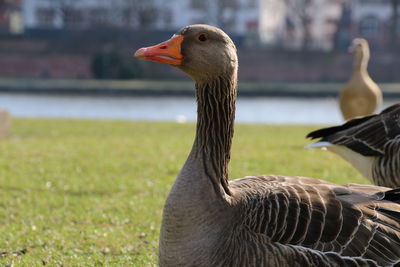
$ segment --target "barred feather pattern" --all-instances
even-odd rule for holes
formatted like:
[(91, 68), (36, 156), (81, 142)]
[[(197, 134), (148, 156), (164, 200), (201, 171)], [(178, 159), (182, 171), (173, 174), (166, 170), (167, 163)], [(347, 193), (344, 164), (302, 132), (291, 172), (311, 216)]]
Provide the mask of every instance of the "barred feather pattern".
[(385, 145), (384, 156), (378, 157), (375, 161), (373, 166), (372, 173), (373, 182), (377, 185), (385, 186), (390, 187), (400, 187), (400, 136), (397, 136), (395, 139), (391, 140)]
[[(230, 156), (231, 141), (233, 134), (234, 102), (236, 94), (236, 84), (223, 79), (207, 84), (197, 84), (198, 112), (198, 121), (195, 142), (189, 158), (176, 182), (165, 207), (160, 242), (160, 266), (348, 266), (393, 266), (400, 263), (400, 202), (400, 196), (396, 196), (395, 201), (385, 199), (386, 187), (353, 185), (339, 186), (313, 178), (278, 176), (273, 175), (246, 177), (228, 182), (227, 166)], [(228, 103), (217, 99), (218, 97), (229, 99)], [(213, 193), (207, 192), (208, 182)], [(202, 180), (202, 171), (206, 180)]]
[[(400, 205), (389, 201), (382, 200), (376, 193), (370, 194), (372, 189), (366, 194), (364, 187), (355, 185), (339, 186), (315, 179), (302, 177), (264, 176), (255, 176), (235, 180), (230, 183), (236, 201), (235, 205), (242, 220), (233, 223), (238, 225), (235, 231), (240, 233), (237, 244), (231, 245), (234, 249), (247, 250), (243, 252), (235, 251), (235, 255), (247, 255), (238, 262), (236, 257), (233, 263), (224, 266), (316, 266), (317, 262), (321, 266), (385, 266), (391, 266), (400, 262), (400, 214), (398, 210)], [(374, 187), (375, 193), (386, 189), (381, 187)], [(398, 217), (393, 218), (391, 211)], [(274, 260), (283, 262), (271, 262)], [(256, 264), (262, 262), (266, 264)]]
[(265, 242), (265, 237), (259, 236), (252, 234), (244, 233), (238, 237), (238, 242), (247, 242), (246, 247), (231, 248), (229, 257), (226, 257), (223, 262), (211, 265), (213, 266), (249, 267), (264, 266), (301, 267), (322, 266), (326, 267), (335, 266), (378, 266), (375, 261), (358, 257), (346, 257), (334, 252), (322, 252), (299, 246), (289, 245), (283, 245), (279, 243), (269, 242)]
[(396, 104), (387, 108), (379, 114), (353, 119), (342, 125), (318, 130), (311, 132), (306, 136), (312, 139), (321, 138), (319, 141), (325, 141), (335, 145), (344, 146), (363, 156), (376, 158), (372, 167), (372, 182), (377, 185), (389, 187), (400, 187), (400, 104)]

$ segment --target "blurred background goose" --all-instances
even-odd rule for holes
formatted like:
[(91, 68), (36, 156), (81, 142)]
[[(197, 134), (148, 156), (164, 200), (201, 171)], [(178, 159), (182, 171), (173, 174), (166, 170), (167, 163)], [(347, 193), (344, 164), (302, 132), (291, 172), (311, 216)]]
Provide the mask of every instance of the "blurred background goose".
[(353, 72), (350, 80), (341, 91), (339, 101), (342, 114), (345, 120), (348, 120), (355, 117), (373, 114), (377, 108), (382, 104), (382, 94), (378, 85), (370, 77), (367, 70), (370, 54), (368, 42), (365, 39), (359, 38), (354, 39), (350, 49), (354, 54), (354, 61)]
[(321, 138), (318, 142), (310, 145), (307, 147), (325, 147), (329, 150), (338, 154), (349, 162), (367, 178), (376, 185), (391, 187), (400, 187), (400, 104), (395, 104), (384, 110), (380, 114), (357, 118), (349, 121), (342, 125), (322, 129), (314, 131), (308, 134), (307, 137), (313, 139)]
[(206, 25), (190, 25), (181, 30), (169, 40), (158, 45), (139, 49), (134, 55), (139, 58), (176, 66), (187, 74), (195, 81), (198, 117), (194, 143), (187, 159), (171, 190), (164, 206), (159, 248), (159, 266), (348, 266), (389, 266), (400, 262), (400, 198), (398, 191), (383, 187), (354, 185), (338, 186), (318, 179), (272, 175), (250, 176), (228, 182), (228, 168), (233, 134), (236, 98), (238, 61), (235, 46), (229, 37), (220, 29)]

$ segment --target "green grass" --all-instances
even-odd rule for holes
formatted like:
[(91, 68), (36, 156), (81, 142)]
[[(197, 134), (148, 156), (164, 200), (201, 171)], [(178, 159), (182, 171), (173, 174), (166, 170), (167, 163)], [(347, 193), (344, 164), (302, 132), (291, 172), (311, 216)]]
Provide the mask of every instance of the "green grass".
[[(194, 134), (194, 124), (99, 121), (53, 120), (14, 119), (11, 137), (0, 140), (0, 266), (83, 266), (152, 266), (157, 264), (158, 237), (163, 204), (170, 188), (189, 151)], [(309, 176), (316, 177), (339, 183), (367, 183), (362, 177), (338, 156), (323, 151), (302, 149), (308, 143), (304, 138), (305, 133), (317, 127), (297, 126), (275, 126), (237, 125), (230, 168), (231, 178), (268, 173)]]

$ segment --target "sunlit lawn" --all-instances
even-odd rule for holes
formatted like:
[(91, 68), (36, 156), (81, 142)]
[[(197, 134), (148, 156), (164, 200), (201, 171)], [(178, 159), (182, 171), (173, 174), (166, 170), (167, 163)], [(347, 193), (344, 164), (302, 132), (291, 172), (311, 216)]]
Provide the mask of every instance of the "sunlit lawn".
[[(7, 139), (0, 140), (0, 266), (111, 266), (152, 266), (157, 264), (158, 237), (163, 204), (175, 177), (189, 152), (194, 134), (194, 124), (98, 121), (52, 120), (14, 119), (13, 124), (13, 135)], [(248, 175), (273, 173), (277, 174), (311, 176), (339, 183), (367, 183), (358, 173), (338, 157), (328, 152), (302, 149), (309, 142), (304, 139), (305, 133), (317, 127), (237, 125), (230, 168), (231, 179)]]

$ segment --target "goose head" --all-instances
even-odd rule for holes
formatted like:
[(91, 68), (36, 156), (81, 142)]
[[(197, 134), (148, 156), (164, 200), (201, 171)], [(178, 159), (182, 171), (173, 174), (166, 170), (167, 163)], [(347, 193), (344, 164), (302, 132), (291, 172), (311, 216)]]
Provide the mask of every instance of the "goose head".
[(153, 46), (141, 48), (136, 51), (134, 56), (140, 59), (148, 60), (175, 66), (179, 68), (197, 82), (204, 82), (215, 79), (215, 77), (224, 76), (230, 76), (237, 71), (237, 61), (236, 47), (228, 35), (218, 28), (207, 25), (197, 24), (185, 27), (172, 36), (169, 40)]
[(355, 53), (354, 54), (357, 59), (369, 58), (369, 48), (368, 41), (362, 38), (354, 38), (351, 45), (349, 48), (349, 52)]

